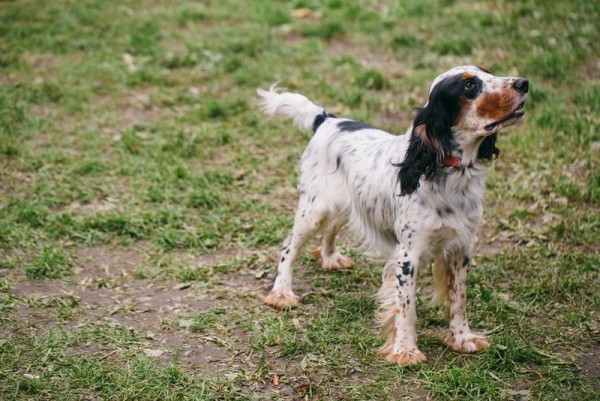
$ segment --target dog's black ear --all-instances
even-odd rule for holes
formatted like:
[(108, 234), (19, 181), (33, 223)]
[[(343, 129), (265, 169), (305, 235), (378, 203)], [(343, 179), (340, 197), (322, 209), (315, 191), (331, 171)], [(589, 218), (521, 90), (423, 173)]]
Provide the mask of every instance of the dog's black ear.
[(393, 165), (399, 168), (397, 175), (400, 186), (400, 195), (409, 195), (416, 191), (420, 184), (420, 179), (423, 175), (427, 181), (434, 176), (445, 154), (450, 154), (452, 146), (452, 133), (451, 129), (453, 116), (456, 112), (452, 93), (447, 93), (448, 85), (444, 82), (440, 82), (431, 92), (428, 104), (423, 108), (419, 109), (413, 123), (413, 130), (410, 136), (408, 147), (404, 161)]
[(494, 134), (486, 137), (481, 144), (478, 151), (478, 159), (491, 160), (498, 157), (500, 153), (500, 151), (495, 145), (497, 139), (497, 135), (495, 132)]

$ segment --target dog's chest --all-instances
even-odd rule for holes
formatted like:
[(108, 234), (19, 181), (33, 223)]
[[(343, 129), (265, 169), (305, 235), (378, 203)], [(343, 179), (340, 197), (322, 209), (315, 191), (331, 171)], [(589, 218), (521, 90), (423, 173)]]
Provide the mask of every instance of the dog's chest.
[(471, 241), (479, 227), (483, 212), (484, 185), (483, 177), (475, 177), (480, 179), (473, 179), (463, 185), (454, 181), (451, 185), (447, 182), (442, 185), (431, 185), (420, 192), (418, 202), (419, 206), (417, 214), (420, 228), (430, 244), (435, 248), (445, 248), (450, 245), (454, 246), (459, 243), (466, 245)]

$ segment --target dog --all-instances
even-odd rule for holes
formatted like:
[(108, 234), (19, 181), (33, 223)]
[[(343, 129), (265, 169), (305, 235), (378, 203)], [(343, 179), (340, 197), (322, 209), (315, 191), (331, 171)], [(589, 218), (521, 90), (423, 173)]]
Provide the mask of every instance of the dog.
[(417, 348), (416, 321), (416, 280), (419, 268), (433, 259), (434, 294), (432, 304), (444, 302), (449, 324), (448, 334), (444, 341), (452, 350), (463, 353), (477, 352), (489, 348), (488, 339), (471, 331), (466, 314), (466, 288), (467, 272), (483, 213), (486, 162), (500, 155), (495, 142), (500, 131), (522, 120), (529, 87), (528, 79), (496, 76), (480, 66), (459, 66), (444, 73), (433, 80), (426, 105), (418, 109), (412, 125), (404, 135), (396, 136), (363, 123), (335, 116), (302, 95), (294, 93), (279, 93), (275, 85), (268, 90), (257, 89), (258, 101), (263, 113), (269, 116), (281, 115), (293, 118), (293, 122), (303, 131), (312, 131), (313, 135), (300, 160), (299, 199), (292, 231), (284, 242), (272, 288), (262, 301), (277, 309), (296, 307), (299, 301), (292, 289), (292, 265), (304, 243), (319, 231), (322, 235), (321, 245), (314, 252), (324, 270), (344, 269), (352, 266), (352, 260), (336, 251), (335, 236), (347, 224), (363, 246), (387, 258), (378, 295), (379, 306), (378, 320), (387, 340), (379, 351), (389, 362), (404, 366), (423, 362), (427, 357)]

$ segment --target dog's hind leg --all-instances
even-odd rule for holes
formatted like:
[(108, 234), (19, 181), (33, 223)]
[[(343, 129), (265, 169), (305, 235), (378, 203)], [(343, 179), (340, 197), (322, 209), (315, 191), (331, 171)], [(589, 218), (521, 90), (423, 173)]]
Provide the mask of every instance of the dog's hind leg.
[(336, 235), (346, 222), (345, 216), (339, 215), (334, 218), (330, 218), (323, 230), (323, 236), (321, 246), (310, 251), (317, 259), (324, 270), (346, 269), (352, 267), (352, 260), (348, 257), (336, 251), (335, 242)]
[(300, 198), (294, 221), (292, 232), (286, 239), (281, 252), (276, 275), (271, 291), (267, 295), (263, 297), (263, 301), (267, 304), (278, 309), (288, 308), (297, 306), (298, 302), (298, 298), (294, 293), (292, 289), (292, 265), (296, 258), (298, 253), (308, 239), (318, 232), (327, 217), (327, 213), (323, 208), (319, 208), (318, 203), (312, 198), (310, 202), (306, 195), (305, 195)]

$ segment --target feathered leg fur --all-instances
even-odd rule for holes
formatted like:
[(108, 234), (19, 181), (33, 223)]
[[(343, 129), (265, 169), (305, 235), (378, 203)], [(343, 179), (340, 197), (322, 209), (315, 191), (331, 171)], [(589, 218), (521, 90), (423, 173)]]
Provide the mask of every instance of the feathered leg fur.
[(403, 250), (396, 253), (400, 256), (389, 261), (384, 269), (382, 286), (378, 293), (380, 307), (378, 315), (378, 321), (386, 337), (386, 341), (379, 351), (389, 362), (405, 366), (419, 363), (425, 361), (426, 357), (418, 348), (416, 342), (416, 279), (419, 258)]

